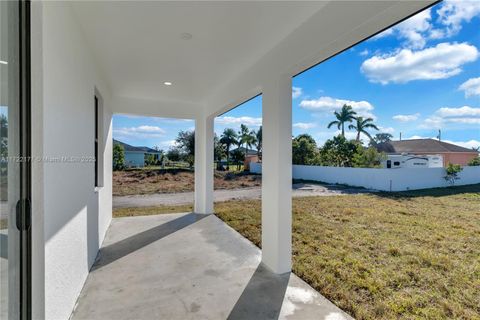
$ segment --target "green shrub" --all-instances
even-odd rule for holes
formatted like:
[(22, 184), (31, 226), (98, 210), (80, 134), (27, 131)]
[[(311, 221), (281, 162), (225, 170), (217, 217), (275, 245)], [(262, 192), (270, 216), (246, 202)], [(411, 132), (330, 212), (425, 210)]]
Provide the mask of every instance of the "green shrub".
[(468, 166), (480, 166), (480, 156), (477, 157), (472, 159), (468, 164)]
[(460, 173), (463, 169), (459, 164), (455, 164), (449, 163), (446, 168), (446, 175), (444, 178), (450, 185), (454, 185), (456, 180), (459, 180), (458, 173)]
[(122, 145), (118, 144), (114, 144), (113, 149), (113, 170), (117, 171), (118, 170), (123, 170), (125, 167), (124, 148)]

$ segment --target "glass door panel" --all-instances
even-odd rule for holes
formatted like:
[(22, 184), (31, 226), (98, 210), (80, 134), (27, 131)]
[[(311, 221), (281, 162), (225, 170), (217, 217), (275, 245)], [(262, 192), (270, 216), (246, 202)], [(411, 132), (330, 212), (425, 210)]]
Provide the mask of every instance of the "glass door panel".
[(30, 247), (29, 202), (30, 194), (29, 187), (30, 171), (29, 152), (30, 109), (29, 90), (29, 61), (29, 31), (24, 29), (29, 19), (29, 3), (17, 1), (0, 1), (0, 153), (0, 319), (30, 319)]

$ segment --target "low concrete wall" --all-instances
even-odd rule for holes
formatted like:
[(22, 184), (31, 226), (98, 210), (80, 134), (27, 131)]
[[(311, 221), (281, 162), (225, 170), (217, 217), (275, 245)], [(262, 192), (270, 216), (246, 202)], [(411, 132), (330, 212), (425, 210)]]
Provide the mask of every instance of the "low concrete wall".
[[(442, 187), (450, 186), (443, 177), (445, 176), (445, 168), (410, 168), (388, 169), (356, 168), (330, 167), (315, 166), (293, 165), (293, 178), (298, 179), (318, 181), (329, 183), (349, 185), (384, 191), (400, 191)], [(464, 167), (463, 171), (459, 174), (460, 179), (455, 182), (456, 185), (464, 185), (480, 183), (480, 167)], [(251, 163), (251, 173), (261, 173), (261, 163)]]

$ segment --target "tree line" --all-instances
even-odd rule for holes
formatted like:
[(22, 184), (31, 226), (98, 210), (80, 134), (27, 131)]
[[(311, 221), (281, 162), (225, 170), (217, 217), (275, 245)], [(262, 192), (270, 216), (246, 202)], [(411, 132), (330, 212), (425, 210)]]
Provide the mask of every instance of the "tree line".
[[(342, 109), (333, 113), (335, 120), (330, 122), (327, 127), (336, 127), (340, 130), (340, 134), (326, 141), (322, 147), (318, 146), (314, 138), (308, 134), (301, 134), (292, 138), (292, 163), (299, 165), (313, 165), (347, 167), (380, 167), (382, 160), (386, 159), (386, 155), (377, 151), (376, 144), (390, 141), (393, 137), (390, 133), (379, 133), (372, 135), (368, 130), (379, 130), (373, 119), (360, 116), (348, 105), (343, 105)], [(241, 166), (249, 150), (255, 150), (260, 160), (262, 153), (262, 125), (258, 130), (250, 129), (246, 124), (241, 124), (239, 131), (226, 127), (220, 136), (214, 135), (214, 159), (217, 163), (217, 169), (222, 169), (224, 163), (228, 171), (231, 164)], [(187, 162), (191, 168), (194, 164), (195, 144), (195, 131), (180, 131), (175, 141), (177, 143), (164, 153), (159, 147), (153, 147), (162, 154), (158, 159), (146, 159), (147, 164), (153, 165), (161, 163), (165, 160)], [(356, 131), (356, 138), (349, 140), (345, 137), (346, 129)], [(360, 138), (363, 133), (369, 140), (368, 145), (364, 146)], [(480, 165), (480, 158), (475, 158), (470, 165)], [(115, 155), (121, 152), (114, 149), (114, 168), (116, 163)]]
[[(245, 124), (241, 124), (239, 132), (229, 128), (225, 128), (220, 137), (215, 133), (214, 136), (214, 161), (217, 162), (217, 169), (223, 169), (221, 164), (224, 160), (227, 171), (232, 164), (240, 167), (249, 151), (254, 149), (259, 158), (261, 158), (262, 146), (262, 127), (260, 126), (258, 130), (250, 129)], [(157, 146), (153, 147), (161, 156), (148, 155), (145, 160), (145, 165), (159, 165), (167, 161), (179, 162), (180, 161), (188, 163), (193, 168), (195, 151), (195, 130), (188, 131), (180, 131), (175, 140), (175, 145), (171, 147), (165, 152)], [(124, 152), (123, 147), (119, 144), (115, 144), (113, 151), (113, 164), (114, 170), (122, 170), (125, 166)]]
[[(293, 164), (306, 165), (315, 165), (345, 167), (376, 167), (380, 166), (382, 160), (386, 158), (386, 155), (377, 151), (376, 144), (389, 141), (394, 137), (390, 134), (386, 133), (379, 133), (374, 136), (367, 129), (380, 130), (374, 123), (374, 121), (371, 117), (365, 118), (357, 114), (350, 105), (343, 105), (342, 110), (334, 112), (335, 120), (328, 124), (327, 128), (334, 126), (341, 130), (340, 134), (326, 141), (322, 147), (318, 147), (315, 140), (309, 134), (302, 134), (294, 138), (292, 142), (292, 160)], [(356, 140), (348, 140), (345, 136), (345, 128), (348, 123), (348, 130), (356, 130)], [(361, 141), (361, 134), (365, 134), (370, 139), (368, 147), (365, 147)]]

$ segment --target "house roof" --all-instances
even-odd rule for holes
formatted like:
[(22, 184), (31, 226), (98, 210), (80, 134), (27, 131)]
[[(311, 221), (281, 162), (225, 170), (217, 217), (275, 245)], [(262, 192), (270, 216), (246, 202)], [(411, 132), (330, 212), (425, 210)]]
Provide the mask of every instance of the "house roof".
[(139, 147), (130, 145), (126, 143), (122, 142), (118, 140), (113, 139), (113, 143), (115, 144), (119, 144), (123, 147), (125, 151), (135, 152), (154, 153), (158, 153), (160, 152), (156, 150), (145, 146), (141, 146)]
[(412, 140), (391, 141), (378, 144), (376, 147), (378, 151), (388, 153), (453, 153), (451, 152), (460, 153), (474, 153), (478, 154), (478, 152), (474, 150), (466, 148), (453, 144), (433, 139), (410, 139)]
[[(244, 147), (240, 147), (230, 150), (230, 153), (232, 153), (239, 149), (245, 154), (246, 152), (246, 148)], [(257, 150), (253, 149), (248, 149), (248, 154), (246, 155), (257, 155)]]

